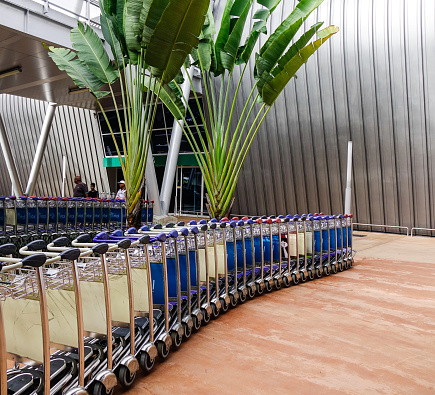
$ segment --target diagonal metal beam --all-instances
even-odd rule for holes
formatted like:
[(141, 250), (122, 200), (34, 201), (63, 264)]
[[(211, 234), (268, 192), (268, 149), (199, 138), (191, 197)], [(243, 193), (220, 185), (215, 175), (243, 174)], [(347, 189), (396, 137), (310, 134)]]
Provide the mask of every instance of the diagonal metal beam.
[(36, 150), (27, 186), (25, 193), (28, 196), (33, 195), (36, 183), (39, 173), (49, 134), (54, 116), (57, 105), (56, 103), (49, 103), (42, 127), (40, 136)]
[[(167, 160), (161, 190), (160, 199), (162, 211), (164, 215), (168, 214), (177, 166), (178, 158), (183, 132), (182, 126), (184, 125), (184, 120), (180, 120), (180, 123), (174, 120)], [(190, 67), (188, 70), (189, 78), (185, 76), (185, 80), (183, 84), (182, 90), (184, 98), (184, 106), (186, 109), (186, 104), (189, 98), (191, 87), (190, 81), (193, 79), (194, 68)]]
[(12, 184), (13, 193), (17, 196), (23, 195), (23, 192), (17, 171), (12, 154), (5, 128), (1, 114), (0, 115), (0, 143), (8, 171)]

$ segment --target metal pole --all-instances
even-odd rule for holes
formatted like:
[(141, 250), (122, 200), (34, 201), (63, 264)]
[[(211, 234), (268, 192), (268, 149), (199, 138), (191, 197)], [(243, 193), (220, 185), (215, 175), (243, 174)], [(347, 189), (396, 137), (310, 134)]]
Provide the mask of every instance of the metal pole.
[(12, 187), (13, 193), (17, 196), (23, 195), (23, 193), (18, 174), (15, 165), (11, 150), (9, 144), (6, 132), (6, 130), (0, 113), (0, 143), (6, 164), (10, 178), (12, 183)]
[(60, 196), (64, 197), (65, 195), (65, 189), (66, 171), (66, 156), (63, 156), (62, 176), (62, 195)]
[(35, 155), (30, 174), (25, 194), (29, 196), (33, 194), (40, 169), (47, 142), (53, 119), (57, 105), (56, 103), (49, 103), (42, 127), (40, 136), (36, 150)]
[(147, 186), (148, 200), (154, 200), (154, 213), (152, 214), (159, 216), (162, 212), (160, 203), (158, 183), (157, 180), (151, 147), (151, 144), (148, 149), (147, 161), (146, 166), (145, 172), (146, 182)]
[[(161, 189), (160, 198), (162, 213), (167, 216), (169, 208), (177, 166), (177, 163), (180, 147), (183, 131), (182, 126), (185, 120), (181, 119), (179, 124), (177, 120), (174, 120), (170, 143), (164, 175)], [(184, 75), (185, 79), (182, 89), (184, 100), (184, 108), (186, 108), (186, 104), (189, 98), (191, 87), (190, 81), (193, 77), (193, 66), (188, 69), (189, 78)]]
[(348, 141), (348, 147), (347, 168), (347, 180), (345, 194), (345, 208), (344, 213), (346, 214), (350, 214), (351, 212), (351, 187), (352, 165), (352, 141)]

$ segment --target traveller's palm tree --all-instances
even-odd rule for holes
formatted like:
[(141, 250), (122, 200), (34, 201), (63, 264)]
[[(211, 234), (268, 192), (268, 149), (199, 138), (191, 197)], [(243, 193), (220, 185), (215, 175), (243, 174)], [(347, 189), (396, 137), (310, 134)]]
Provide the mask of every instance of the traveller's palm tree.
[[(101, 40), (95, 31), (79, 22), (77, 27), (70, 32), (73, 49), (48, 47), (50, 56), (61, 70), (65, 70), (79, 88), (88, 88), (95, 98), (112, 134), (126, 183), (127, 218), (130, 225), (139, 226), (141, 215), (141, 197), (148, 151), (158, 100), (163, 100), (178, 118), (182, 118), (184, 109), (182, 101), (173, 81), (177, 77), (186, 58), (198, 44), (201, 31), (209, 5), (209, 0), (100, 0), (102, 33), (112, 51), (113, 61), (106, 51)], [(121, 133), (121, 143), (117, 142), (99, 99), (111, 94), (117, 116), (119, 129)], [(118, 107), (113, 84), (119, 81), (122, 105)], [(124, 111), (124, 121), (120, 115), (121, 106)]]
[[(300, 0), (295, 8), (273, 32), (255, 55), (254, 77), (255, 81), (238, 120), (233, 120), (235, 105), (238, 100), (242, 80), (260, 35), (267, 33), (266, 28), (267, 20), (282, 0), (227, 0), (219, 30), (216, 34), (212, 11), (209, 9), (197, 49), (192, 50), (192, 56), (202, 73), (204, 86), (206, 112), (210, 115), (208, 124), (201, 109), (201, 114), (205, 130), (203, 138), (197, 125), (193, 127), (185, 126), (185, 133), (194, 151), (205, 181), (208, 194), (208, 208), (210, 216), (220, 218), (226, 215), (232, 204), (234, 192), (243, 163), (254, 138), (267, 114), (286, 85), (299, 69), (318, 48), (339, 29), (333, 25), (320, 31), (321, 23), (316, 23), (300, 36), (296, 35), (309, 15), (321, 4), (324, 0)], [(253, 23), (245, 42), (241, 45), (242, 38), (253, 4), (259, 4), (253, 16)], [(238, 80), (233, 81), (236, 66), (241, 68)], [(179, 110), (173, 106), (174, 114), (179, 117)], [(198, 108), (200, 108), (198, 97), (194, 91)], [(317, 39), (311, 40), (317, 33)]]

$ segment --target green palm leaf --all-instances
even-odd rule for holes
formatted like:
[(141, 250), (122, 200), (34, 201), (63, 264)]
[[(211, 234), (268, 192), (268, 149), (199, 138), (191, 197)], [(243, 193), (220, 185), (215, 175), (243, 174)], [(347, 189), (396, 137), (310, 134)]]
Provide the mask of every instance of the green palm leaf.
[(157, 0), (153, 1), (149, 0), (145, 0), (141, 14), (140, 19), (143, 27), (142, 38), (142, 47), (146, 48), (154, 32), (157, 25), (161, 19), (163, 13), (171, 0)]
[(76, 58), (76, 53), (66, 48), (56, 48), (52, 46), (48, 47), (44, 45), (45, 48), (49, 50), (49, 55), (53, 60), (60, 70), (65, 71), (79, 88), (88, 88), (93, 92), (95, 92), (105, 84), (95, 76), (87, 66), (80, 60)]
[(299, 51), (283, 66), (281, 71), (272, 79), (264, 84), (261, 94), (262, 98), (267, 105), (272, 105), (291, 78), (292, 78), (303, 64), (306, 63), (310, 56), (314, 54), (319, 47), (324, 43), (333, 35), (339, 31), (338, 27), (334, 26), (329, 26), (318, 33), (319, 39), (306, 46)]
[(124, 54), (123, 54), (120, 42), (116, 34), (118, 30), (117, 25), (116, 18), (110, 15), (101, 14), (100, 21), (103, 35), (105, 39), (110, 46), (112, 51), (113, 56), (115, 57), (115, 61), (119, 69), (123, 69), (123, 62)]
[(104, 48), (100, 38), (92, 29), (91, 27), (87, 26), (86, 29), (82, 23), (78, 20), (78, 27), (71, 30), (71, 40), (76, 51), (79, 59), (88, 66), (92, 73), (103, 83), (112, 83), (119, 77), (119, 73), (114, 69), (107, 53)]
[(124, 11), (124, 15), (123, 19), (125, 35), (125, 39), (128, 51), (133, 52), (139, 53), (141, 50), (141, 40), (143, 28), (143, 22), (140, 18), (143, 7), (143, 0), (129, 0), (125, 2)]
[(209, 4), (209, 0), (179, 0), (175, 1), (171, 1), (166, 8), (151, 37), (146, 49), (145, 62), (159, 70), (164, 84), (170, 81), (177, 75), (187, 56), (191, 53), (192, 49), (198, 45), (200, 32), (203, 25)]

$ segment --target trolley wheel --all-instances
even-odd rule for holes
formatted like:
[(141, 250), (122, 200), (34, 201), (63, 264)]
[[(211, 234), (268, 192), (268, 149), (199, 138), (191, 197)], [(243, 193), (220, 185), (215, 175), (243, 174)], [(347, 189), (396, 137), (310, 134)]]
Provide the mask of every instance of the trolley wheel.
[(310, 269), (308, 271), (308, 279), (310, 280), (314, 280), (315, 276), (314, 271)]
[(267, 292), (271, 292), (273, 288), (272, 287), (269, 281), (267, 279), (264, 283), (265, 285), (265, 289)]
[(330, 268), (327, 266), (326, 265), (323, 269), (323, 273), (327, 276), (329, 276), (331, 273)]
[(192, 333), (192, 328), (188, 325), (185, 323), (183, 323), (184, 332), (184, 336), (186, 339), (190, 338), (190, 337)]
[(277, 290), (281, 289), (281, 285), (278, 279), (274, 279), (274, 283), (276, 290)]
[(297, 276), (295, 275), (297, 274), (292, 273), (291, 278), (292, 276), (292, 281), (294, 285), (298, 285), (299, 284), (299, 280)]
[(194, 315), (192, 316), (193, 322), (193, 327), (194, 331), (198, 331), (200, 329), (201, 325), (201, 320), (198, 319), (196, 315)]
[(332, 274), (336, 274), (337, 272), (337, 268), (336, 264), (332, 264), (330, 265), (331, 267), (331, 272)]
[(322, 276), (322, 271), (318, 268), (316, 268), (316, 274), (317, 278), (321, 278)]
[(286, 288), (290, 287), (291, 283), (291, 280), (286, 276), (288, 275), (284, 275), (283, 278), (283, 284), (285, 288)]
[(349, 269), (350, 266), (348, 260), (346, 260), (344, 264), (344, 267), (346, 270)]
[(114, 391), (113, 387), (109, 392), (108, 392), (103, 384), (99, 382), (96, 382), (92, 391), (93, 395), (112, 395)]
[(206, 309), (205, 308), (201, 308), (201, 310), (203, 314), (203, 324), (206, 325), (210, 322), (211, 316), (208, 314)]
[(218, 318), (220, 313), (220, 309), (218, 309), (215, 303), (211, 303), (212, 311), (212, 318), (214, 319)]
[(139, 356), (139, 363), (141, 368), (144, 372), (145, 373), (149, 373), (153, 368), (155, 363), (155, 359), (151, 359), (148, 353), (146, 352), (141, 352)]
[(178, 350), (180, 347), (182, 343), (182, 336), (180, 336), (178, 332), (174, 330), (173, 329), (170, 333), (170, 334), (172, 341), (172, 347), (174, 350)]
[(349, 268), (352, 268), (353, 266), (353, 262), (354, 264), (353, 259), (354, 258), (349, 258)]
[(132, 374), (126, 366), (121, 365), (119, 370), (118, 377), (119, 381), (123, 387), (130, 387), (133, 383), (136, 377), (136, 372)]
[(160, 341), (157, 343), (157, 347), (158, 355), (161, 357), (159, 358), (165, 359), (168, 357), (170, 350), (166, 345), (164, 342)]
[(305, 282), (307, 281), (307, 277), (305, 276), (305, 272), (300, 272), (300, 278), (301, 282)]
[(225, 298), (220, 298), (221, 306), (222, 313), (224, 313), (228, 311), (229, 307), (230, 306), (226, 303)]
[(255, 289), (251, 287), (248, 287), (248, 297), (249, 299), (253, 299), (255, 297), (256, 293), (255, 294)]
[(344, 269), (342, 262), (338, 262), (338, 269), (341, 273)]
[(235, 308), (238, 304), (238, 300), (233, 297), (235, 296), (231, 294), (229, 295), (230, 299), (230, 304), (232, 308)]
[(245, 302), (247, 298), (245, 294), (244, 295), (243, 291), (239, 291), (239, 297), (240, 303), (244, 303)]
[(264, 291), (264, 290), (261, 286), (261, 285), (257, 283), (256, 285), (257, 291), (257, 293), (258, 295), (262, 295)]

